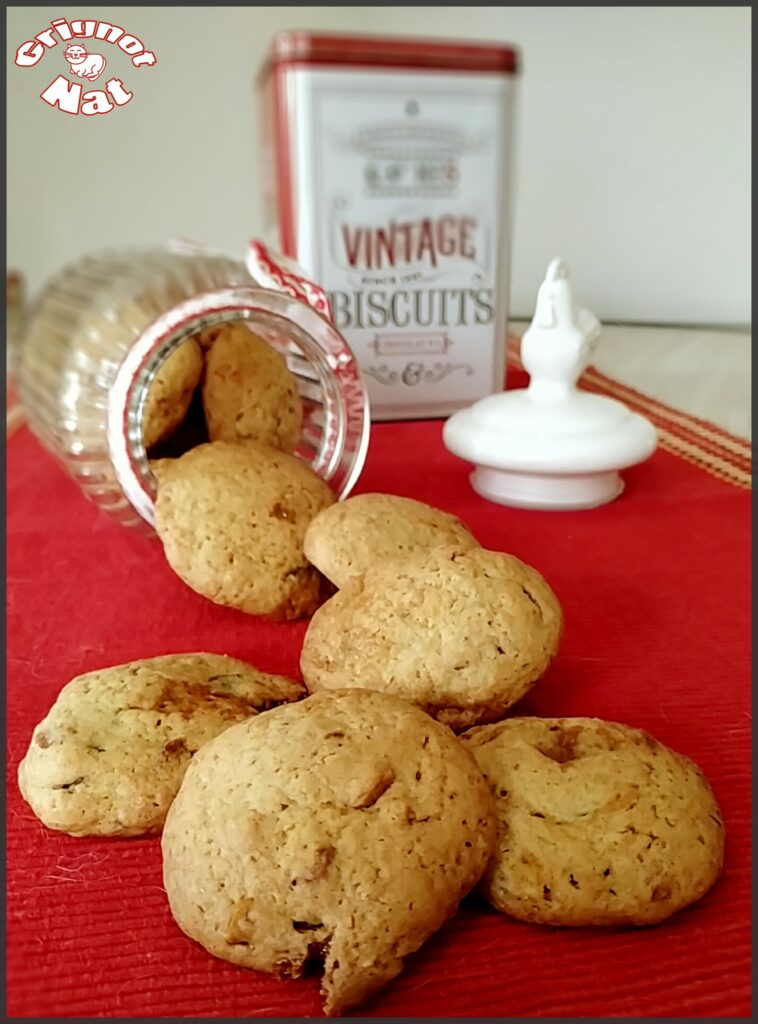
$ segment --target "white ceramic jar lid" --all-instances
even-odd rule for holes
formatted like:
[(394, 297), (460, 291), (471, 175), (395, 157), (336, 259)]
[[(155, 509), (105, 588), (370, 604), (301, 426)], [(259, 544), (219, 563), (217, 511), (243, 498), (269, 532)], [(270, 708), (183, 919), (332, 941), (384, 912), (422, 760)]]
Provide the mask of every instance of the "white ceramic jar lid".
[(595, 507), (615, 498), (624, 488), (618, 471), (648, 458), (656, 448), (656, 433), (651, 423), (618, 401), (579, 390), (576, 385), (600, 333), (600, 322), (588, 311), (576, 306), (564, 263), (554, 259), (539, 290), (534, 317), (522, 340), (521, 358), (531, 378), (528, 388), (494, 394), (455, 414), (444, 424), (443, 439), (450, 452), (476, 465), (470, 483), (484, 497), (501, 504), (543, 509), (578, 509)]

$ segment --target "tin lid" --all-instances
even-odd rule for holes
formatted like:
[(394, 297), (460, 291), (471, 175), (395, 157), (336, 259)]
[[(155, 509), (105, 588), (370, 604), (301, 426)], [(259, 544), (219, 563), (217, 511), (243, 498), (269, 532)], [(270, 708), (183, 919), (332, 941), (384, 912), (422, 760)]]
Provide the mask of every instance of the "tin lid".
[(267, 74), (274, 66), (291, 64), (360, 66), (514, 74), (520, 70), (519, 51), (511, 45), (452, 41), (443, 39), (320, 33), (306, 31), (280, 32), (273, 40), (268, 60), (262, 73)]

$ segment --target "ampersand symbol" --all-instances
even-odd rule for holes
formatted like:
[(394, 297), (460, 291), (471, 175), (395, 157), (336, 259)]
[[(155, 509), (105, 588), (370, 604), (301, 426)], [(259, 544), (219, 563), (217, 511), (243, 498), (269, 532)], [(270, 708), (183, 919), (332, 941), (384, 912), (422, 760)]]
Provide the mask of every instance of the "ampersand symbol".
[(403, 383), (409, 386), (414, 386), (418, 384), (421, 378), (423, 371), (423, 364), (416, 362), (412, 362), (407, 364), (402, 373), (402, 379)]

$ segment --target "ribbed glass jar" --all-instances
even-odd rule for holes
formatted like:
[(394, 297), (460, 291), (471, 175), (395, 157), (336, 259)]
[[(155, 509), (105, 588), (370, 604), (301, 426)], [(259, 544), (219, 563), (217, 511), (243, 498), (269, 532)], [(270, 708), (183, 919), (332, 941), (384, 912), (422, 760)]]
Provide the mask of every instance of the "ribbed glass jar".
[(142, 440), (142, 422), (148, 390), (160, 366), (177, 347), (201, 330), (230, 321), (244, 320), (283, 355), (297, 382), (303, 406), (302, 435), (294, 453), (321, 475), (341, 498), (349, 492), (360, 473), (366, 453), (370, 420), (368, 402), (358, 367), (345, 340), (329, 322), (308, 305), (283, 293), (256, 286), (242, 262), (185, 247), (161, 249), (118, 251), (88, 257), (54, 277), (33, 305), (17, 357), (18, 390), (29, 425), (42, 442), (75, 478), (87, 497), (125, 525), (153, 524), (155, 484)]

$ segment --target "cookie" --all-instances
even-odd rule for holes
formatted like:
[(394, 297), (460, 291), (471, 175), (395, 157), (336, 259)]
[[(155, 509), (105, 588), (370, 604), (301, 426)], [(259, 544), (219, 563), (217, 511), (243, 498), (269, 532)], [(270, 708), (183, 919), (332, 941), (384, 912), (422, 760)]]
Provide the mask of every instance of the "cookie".
[(202, 389), (204, 410), (210, 440), (233, 442), (257, 441), (287, 452), (292, 452), (301, 438), (302, 406), (295, 377), (289, 370), (283, 356), (240, 321), (213, 329), (214, 337), (206, 355), (206, 366)]
[(438, 509), (412, 499), (386, 494), (374, 493), (352, 497), (321, 512), (310, 525), (305, 535), (304, 548), (307, 557), (331, 582), (340, 587), (390, 558), (406, 556), (415, 552), (444, 547), (460, 550), (478, 546), (477, 541), (459, 519)]
[(148, 460), (149, 467), (158, 485), (163, 476), (173, 463), (173, 459), (165, 458), (158, 459), (152, 459)]
[(200, 347), (193, 339), (189, 339), (172, 352), (158, 370), (149, 387), (143, 418), (143, 441), (145, 448), (149, 449), (167, 438), (179, 425), (187, 413), (195, 390), (201, 379), (203, 371), (203, 357)]
[(404, 957), (412, 953), (456, 911), (460, 899), (477, 883), (492, 853), (495, 833), (490, 793), (469, 752), (447, 730), (405, 702), (384, 694), (354, 690), (318, 695), (234, 727), (205, 747), (194, 759), (166, 821), (163, 837), (164, 883), (173, 915), (182, 930), (216, 956), (246, 967), (296, 979), (310, 962), (322, 963), (326, 1013), (335, 1014), (356, 1006), (402, 971)]
[(205, 355), (207, 354), (219, 336), (227, 330), (233, 324), (219, 324), (212, 327), (206, 328), (194, 335), (196, 341)]
[(283, 702), (298, 700), (304, 693), (302, 686), (282, 677), (264, 674), (243, 661), (216, 654), (199, 653), (161, 656), (80, 675), (65, 686), (45, 719), (35, 728), (29, 749), (19, 767), (18, 779), (21, 793), (45, 826), (77, 836), (110, 835), (130, 836), (160, 831), (167, 812), (193, 755), (202, 745), (233, 724)]
[(409, 700), (454, 729), (497, 720), (530, 689), (547, 668), (558, 647), (562, 626), (561, 608), (553, 592), (538, 572), (510, 555), (474, 548), (461, 552), (436, 551), (386, 563), (345, 586), (314, 615), (307, 632), (301, 656), (301, 669), (308, 691), (355, 686), (388, 692)]
[(197, 447), (166, 465), (162, 465), (155, 507), (156, 528), (171, 567), (189, 587), (216, 603), (276, 620), (295, 619), (312, 613), (324, 596), (323, 577), (309, 564), (303, 552), (303, 537), (312, 518), (336, 499), (326, 483), (297, 458), (251, 442), (244, 445), (216, 442)]
[(516, 718), (475, 729), (461, 736), (485, 775), (497, 802), (498, 846), (481, 885), (483, 893), (497, 909), (525, 921), (565, 926), (654, 924), (699, 899), (715, 882), (723, 863), (724, 829), (721, 813), (708, 783), (696, 765), (636, 728), (589, 718)]
[(181, 422), (166, 439), (151, 447), (149, 453), (149, 460), (171, 459), (178, 457), (192, 448), (209, 441), (202, 401), (201, 390), (198, 386), (195, 391), (186, 414)]

